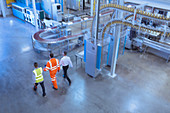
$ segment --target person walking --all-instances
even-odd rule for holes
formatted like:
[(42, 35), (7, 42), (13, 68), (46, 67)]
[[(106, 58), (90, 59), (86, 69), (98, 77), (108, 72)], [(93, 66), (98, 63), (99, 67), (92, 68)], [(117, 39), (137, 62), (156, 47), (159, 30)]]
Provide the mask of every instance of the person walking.
[(48, 71), (49, 70), (50, 75), (52, 83), (53, 83), (53, 89), (57, 90), (58, 88), (56, 77), (57, 70), (59, 73), (60, 67), (59, 60), (55, 58), (53, 58), (54, 56), (52, 52), (50, 55), (50, 59), (47, 63), (45, 69), (44, 67), (44, 71)]
[(43, 75), (42, 76), (43, 71), (42, 67), (39, 67), (38, 69), (38, 64), (36, 61), (34, 64), (35, 69), (33, 71), (33, 75), (34, 85), (33, 90), (36, 91), (37, 91), (37, 87), (39, 83), (40, 84), (42, 88), (43, 93), (42, 96), (45, 97), (46, 96), (44, 84), (44, 80)]
[(64, 50), (64, 55), (61, 59), (60, 61), (60, 65), (62, 65), (64, 74), (64, 78), (66, 78), (68, 80), (69, 84), (70, 85), (71, 85), (71, 81), (67, 74), (67, 69), (68, 71), (69, 66), (72, 67), (73, 67), (72, 63), (70, 59), (71, 58), (67, 56), (67, 52), (65, 51)]

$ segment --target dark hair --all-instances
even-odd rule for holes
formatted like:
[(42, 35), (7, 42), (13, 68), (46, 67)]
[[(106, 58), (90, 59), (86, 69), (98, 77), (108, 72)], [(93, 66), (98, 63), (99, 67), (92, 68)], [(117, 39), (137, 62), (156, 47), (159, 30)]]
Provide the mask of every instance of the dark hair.
[(52, 53), (50, 53), (50, 57), (53, 58), (54, 54)]
[(34, 62), (34, 67), (38, 67), (38, 63), (36, 62)]
[(67, 53), (68, 52), (64, 51), (64, 55), (67, 55)]

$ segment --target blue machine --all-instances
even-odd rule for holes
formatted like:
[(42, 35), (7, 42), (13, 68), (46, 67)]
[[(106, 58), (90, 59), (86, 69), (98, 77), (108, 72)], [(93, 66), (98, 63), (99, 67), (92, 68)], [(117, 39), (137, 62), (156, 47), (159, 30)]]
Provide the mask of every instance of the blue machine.
[[(59, 3), (60, 5), (61, 3), (61, 10), (63, 13), (63, 8), (64, 10), (63, 5), (63, 0), (41, 0), (41, 7), (43, 11), (44, 9), (45, 13), (45, 14), (47, 18), (52, 19), (53, 17), (52, 12), (53, 14), (53, 4)], [(57, 8), (58, 10), (58, 7)]]
[(24, 15), (26, 12), (26, 6), (22, 4), (12, 3), (12, 7), (13, 15), (23, 20), (25, 20), (25, 16)]
[[(24, 16), (29, 15), (26, 10), (31, 9), (32, 8), (32, 4), (30, 1), (29, 6), (28, 8), (26, 5), (26, 1), (24, 0), (16, 0), (16, 3), (12, 3), (12, 7), (13, 15), (23, 20), (24, 20), (27, 18)], [(40, 0), (36, 0), (36, 7), (37, 11), (41, 13), (42, 12), (43, 14), (43, 12), (39, 10), (41, 10), (41, 5)], [(44, 14), (39, 15), (41, 16), (40, 19), (45, 18), (43, 16)]]

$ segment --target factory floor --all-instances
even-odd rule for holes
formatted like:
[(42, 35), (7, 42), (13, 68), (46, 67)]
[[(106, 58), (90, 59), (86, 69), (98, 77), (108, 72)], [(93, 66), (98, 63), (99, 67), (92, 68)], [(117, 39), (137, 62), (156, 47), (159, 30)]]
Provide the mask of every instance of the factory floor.
[[(67, 81), (64, 81), (62, 77), (62, 70), (57, 75), (57, 79), (59, 90), (53, 90), (49, 74), (48, 72), (44, 72), (44, 78), (47, 97), (43, 99), (40, 85), (38, 88), (37, 95), (32, 89), (33, 85), (32, 76), (33, 64), (35, 61), (39, 63), (40, 66), (44, 66), (48, 60), (47, 54), (46, 56), (35, 52), (32, 47), (31, 36), (35, 31), (35, 28), (31, 25), (20, 20), (12, 16), (8, 16), (10, 17), (4, 18), (0, 17), (0, 64), (0, 113), (170, 113), (170, 63), (166, 63), (165, 60), (153, 55), (147, 53), (143, 54), (129, 51), (126, 51), (124, 55), (119, 57), (117, 64), (116, 72), (118, 76), (114, 79), (104, 74), (98, 76), (94, 79), (86, 75), (84, 67), (84, 63), (80, 66), (80, 60), (76, 70), (75, 62), (75, 58), (74, 54), (78, 51), (69, 52), (69, 57), (70, 55), (73, 62), (74, 68), (70, 68), (68, 74), (72, 81), (72, 85), (69, 87)], [(61, 59), (61, 56), (57, 57)]]

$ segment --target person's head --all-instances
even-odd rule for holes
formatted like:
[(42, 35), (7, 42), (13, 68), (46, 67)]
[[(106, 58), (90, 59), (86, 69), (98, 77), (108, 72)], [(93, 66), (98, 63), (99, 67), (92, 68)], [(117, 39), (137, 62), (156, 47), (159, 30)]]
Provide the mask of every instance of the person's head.
[(68, 55), (67, 54), (66, 50), (65, 52), (64, 50), (64, 56)]
[(38, 67), (38, 63), (36, 62), (34, 62), (34, 67), (37, 68)]
[(50, 58), (53, 58), (54, 56), (54, 54), (52, 53), (50, 53)]

